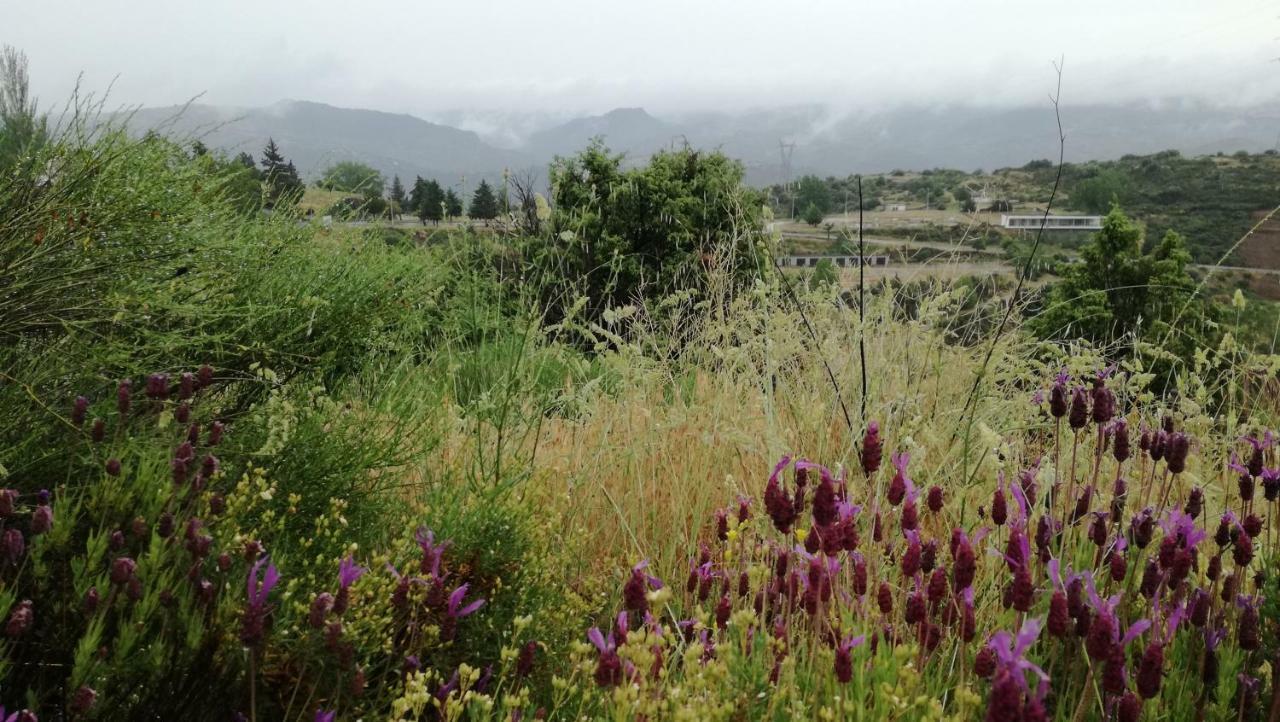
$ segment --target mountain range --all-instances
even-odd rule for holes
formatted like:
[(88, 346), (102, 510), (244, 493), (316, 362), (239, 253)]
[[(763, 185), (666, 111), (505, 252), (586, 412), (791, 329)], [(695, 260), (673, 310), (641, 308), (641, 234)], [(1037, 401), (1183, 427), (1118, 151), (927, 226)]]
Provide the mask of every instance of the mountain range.
[[(695, 147), (720, 150), (744, 162), (750, 184), (763, 185), (785, 179), (782, 142), (790, 148), (790, 172), (793, 177), (808, 173), (826, 176), (946, 167), (970, 170), (1014, 166), (1058, 155), (1058, 124), (1052, 107), (984, 107), (975, 105), (840, 112), (819, 105), (732, 112), (697, 112), (658, 118), (640, 108), (620, 108), (601, 115), (557, 119), (548, 115), (509, 113), (481, 117), (459, 111), (437, 115), (453, 124), (433, 122), (409, 115), (339, 107), (307, 101), (284, 101), (261, 108), (234, 108), (201, 104), (136, 110), (123, 116), (132, 132), (156, 130), (181, 139), (199, 139), (208, 146), (233, 154), (245, 151), (256, 156), (271, 136), (306, 178), (316, 179), (327, 166), (342, 160), (357, 160), (409, 181), (416, 175), (436, 178), (448, 185), (472, 186), (482, 177), (497, 181), (505, 168), (515, 172), (542, 169), (557, 155), (573, 154), (595, 137), (636, 164), (658, 150), (688, 142)], [(1062, 108), (1066, 160), (1074, 162), (1175, 149), (1190, 155), (1275, 148), (1280, 141), (1280, 102), (1245, 108), (1218, 108), (1190, 102), (1167, 101)]]

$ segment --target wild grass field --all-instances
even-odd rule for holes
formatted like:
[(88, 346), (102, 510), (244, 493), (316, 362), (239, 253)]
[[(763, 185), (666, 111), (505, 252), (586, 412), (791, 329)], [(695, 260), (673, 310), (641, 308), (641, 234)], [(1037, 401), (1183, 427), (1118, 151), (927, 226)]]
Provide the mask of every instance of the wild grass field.
[[(245, 212), (230, 195), (234, 171), (165, 139), (76, 126), (9, 155), (0, 194), (0, 656), (0, 719), (370, 720), (553, 719), (674, 720), (1279, 720), (1275, 505), (1280, 494), (1275, 357), (1246, 351), (1222, 322), (1182, 313), (1113, 345), (1038, 337), (1022, 325), (1025, 296), (934, 279), (910, 287), (801, 284), (759, 261), (776, 248), (723, 160), (685, 149), (617, 178), (621, 219), (598, 212), (602, 196), (572, 179), (603, 183), (620, 170), (590, 152), (561, 171), (557, 213), (580, 191), (584, 212), (563, 218), (532, 211), (519, 233), (447, 233), (421, 245), (371, 229), (301, 223), (289, 212)], [(594, 274), (619, 236), (658, 224), (689, 265), (617, 266), (603, 282)], [(652, 297), (610, 296), (628, 276), (663, 289)], [(705, 236), (682, 235), (692, 214), (717, 229)], [(662, 206), (661, 188), (699, 188)], [(601, 239), (584, 261), (575, 256), (581, 238)]]

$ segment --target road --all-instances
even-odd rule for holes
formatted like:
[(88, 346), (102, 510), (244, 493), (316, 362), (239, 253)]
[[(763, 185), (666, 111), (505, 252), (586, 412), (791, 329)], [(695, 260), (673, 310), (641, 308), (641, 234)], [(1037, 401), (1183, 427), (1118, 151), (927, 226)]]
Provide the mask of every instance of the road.
[(1215, 266), (1203, 264), (1194, 264), (1192, 267), (1208, 271), (1226, 271), (1272, 275), (1280, 275), (1280, 269), (1257, 268), (1251, 267), (1229, 266)]

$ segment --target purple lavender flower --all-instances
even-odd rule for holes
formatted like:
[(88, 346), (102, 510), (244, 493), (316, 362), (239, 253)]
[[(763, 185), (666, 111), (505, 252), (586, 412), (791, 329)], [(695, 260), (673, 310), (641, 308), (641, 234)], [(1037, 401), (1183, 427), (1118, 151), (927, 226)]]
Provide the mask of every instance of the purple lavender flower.
[(53, 512), (51, 508), (48, 504), (42, 504), (37, 506), (32, 515), (30, 531), (33, 536), (48, 532), (52, 528), (53, 522)]
[[(1038, 636), (1041, 628), (1040, 620), (1033, 618), (1026, 620), (1016, 636), (1005, 630), (999, 631), (992, 635), (987, 645), (996, 655), (995, 679), (991, 700), (992, 705), (1016, 702), (1015, 709), (1021, 706), (1021, 696), (1031, 700), (1042, 701), (1048, 690), (1048, 675), (1038, 666), (1026, 659), (1025, 655)], [(1028, 673), (1037, 679), (1036, 689), (1032, 689), (1026, 680)], [(997, 686), (1001, 687), (999, 695), (996, 690)], [(989, 708), (988, 717), (992, 714)]]
[(1110, 427), (1110, 433), (1113, 439), (1113, 444), (1112, 448), (1113, 456), (1117, 462), (1124, 462), (1129, 458), (1131, 451), (1129, 432), (1127, 423), (1124, 418), (1117, 418)]
[(180, 400), (187, 400), (193, 395), (196, 387), (196, 379), (194, 374), (190, 372), (182, 372), (179, 377), (178, 396)]
[(337, 713), (336, 711), (328, 711), (317, 709), (314, 716), (314, 722), (335, 722)]
[(868, 425), (863, 441), (860, 457), (864, 474), (869, 477), (877, 471), (880, 466), (882, 458), (882, 444), (879, 433), (880, 429), (877, 422), (871, 421)]
[(907, 469), (910, 459), (909, 453), (901, 452), (890, 457), (896, 471), (887, 491), (887, 498), (892, 507), (901, 504), (908, 495), (910, 491), (914, 489), (914, 485), (908, 474)]
[[(268, 610), (267, 603), (270, 592), (279, 581), (279, 574), (275, 565), (269, 562), (269, 557), (263, 557), (253, 564), (246, 580), (247, 602), (242, 619), (240, 638), (247, 647), (254, 647), (261, 643), (265, 635), (265, 623)], [(264, 565), (268, 566), (259, 584), (259, 572)]]
[(25, 552), (25, 538), (20, 530), (13, 528), (9, 528), (4, 531), (3, 535), (0, 535), (0, 550), (2, 550), (4, 558), (8, 563), (16, 565), (22, 558)]
[(852, 649), (865, 643), (865, 635), (847, 637), (838, 644), (835, 651), (835, 660), (834, 664), (836, 676), (841, 683), (846, 684), (851, 681), (853, 668), (851, 654)]
[(1070, 427), (1074, 430), (1078, 430), (1084, 427), (1088, 420), (1088, 403), (1084, 387), (1082, 386), (1076, 386), (1072, 394), (1071, 404), (1068, 416), (1068, 422)]
[(422, 558), (420, 564), (420, 572), (435, 577), (440, 577), (439, 571), (445, 549), (450, 543), (446, 541), (436, 545), (434, 532), (426, 527), (419, 527), (415, 534), (415, 539), (422, 551)]
[(795, 502), (779, 481), (780, 474), (791, 462), (790, 455), (784, 455), (775, 466), (766, 484), (764, 495), (764, 503), (767, 513), (780, 533), (789, 534), (797, 514)]
[(1165, 454), (1168, 470), (1175, 475), (1184, 472), (1191, 439), (1183, 432), (1174, 432), (1169, 437)]
[(308, 617), (308, 624), (315, 629), (322, 629), (325, 625), (327, 616), (334, 606), (334, 596), (328, 592), (322, 592), (314, 598), (309, 610)]
[[(605, 687), (618, 685), (624, 680), (624, 668), (630, 668), (632, 663), (622, 661), (617, 652), (618, 645), (614, 630), (606, 638), (598, 627), (593, 627), (587, 631), (588, 638), (596, 648), (599, 654), (594, 678), (598, 686)], [(626, 630), (626, 616), (624, 612), (619, 616), (618, 625), (622, 630)]]
[(1085, 642), (1086, 650), (1094, 661), (1104, 662), (1108, 659), (1116, 646), (1123, 647), (1152, 626), (1150, 620), (1140, 619), (1134, 623), (1121, 635), (1115, 611), (1121, 601), (1121, 595), (1117, 594), (1105, 599), (1099, 597), (1091, 573), (1083, 576), (1088, 593), (1089, 602), (1094, 611)]
[(117, 389), (117, 410), (120, 415), (124, 415), (128, 413), (131, 405), (131, 380), (125, 379), (119, 382)]
[(1258, 649), (1260, 645), (1259, 630), (1259, 614), (1258, 610), (1261, 600), (1258, 596), (1249, 597), (1241, 594), (1236, 602), (1241, 611), (1238, 619), (1237, 640), (1240, 648), (1247, 651), (1252, 651)]
[(449, 595), (445, 612), (446, 616), (441, 626), (441, 638), (447, 641), (452, 639), (456, 632), (457, 621), (475, 612), (485, 604), (485, 599), (479, 598), (464, 606), (463, 602), (470, 585), (464, 583), (458, 587)]
[(1069, 378), (1064, 368), (1056, 375), (1054, 384), (1051, 388), (1049, 401), (1050, 413), (1054, 418), (1059, 419), (1066, 415), (1068, 410), (1068, 405), (1066, 388), (1066, 384)]
[(85, 422), (89, 405), (89, 401), (87, 397), (83, 396), (77, 396), (73, 403), (71, 418), (72, 423), (77, 427), (81, 427)]
[(12, 609), (6, 624), (5, 631), (6, 635), (11, 638), (17, 638), (26, 634), (33, 624), (34, 620), (33, 604), (31, 600), (23, 600)]
[(169, 392), (168, 385), (168, 378), (167, 374), (161, 373), (156, 373), (150, 375), (147, 379), (145, 392), (148, 397), (154, 400), (162, 400), (168, 397)]
[(73, 694), (69, 706), (73, 713), (81, 715), (88, 713), (96, 703), (97, 695), (96, 691), (86, 685), (81, 685)]
[(646, 558), (632, 567), (629, 578), (623, 587), (623, 598), (624, 606), (627, 610), (642, 614), (648, 610), (648, 604), (647, 593), (650, 587), (655, 590), (663, 587), (661, 580), (644, 572), (649, 562)]
[(340, 561), (339, 572), (339, 580), (340, 588), (344, 590), (348, 588), (368, 571), (368, 569), (357, 564), (352, 556), (349, 556)]

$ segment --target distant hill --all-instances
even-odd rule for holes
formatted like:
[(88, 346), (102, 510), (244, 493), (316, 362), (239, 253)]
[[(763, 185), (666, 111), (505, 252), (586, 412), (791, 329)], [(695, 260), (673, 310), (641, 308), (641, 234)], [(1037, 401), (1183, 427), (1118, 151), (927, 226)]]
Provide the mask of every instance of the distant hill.
[[(598, 135), (611, 148), (638, 162), (659, 149), (686, 141), (698, 148), (719, 149), (743, 162), (751, 184), (763, 185), (783, 178), (778, 141), (795, 142), (791, 174), (842, 175), (944, 167), (970, 169), (1021, 165), (1033, 159), (1057, 157), (1057, 127), (1051, 107), (994, 108), (958, 106), (839, 113), (817, 105), (735, 112), (708, 112), (658, 118), (639, 108), (623, 108), (553, 124), (546, 114), (495, 113), (482, 116), (455, 111), (436, 116), (484, 127), (485, 135), (408, 115), (337, 107), (313, 102), (285, 101), (265, 108), (237, 109), (194, 104), (178, 115), (179, 107), (143, 109), (131, 116), (131, 127), (138, 132), (157, 127), (182, 136), (200, 137), (207, 145), (232, 152), (247, 151), (257, 156), (268, 136), (274, 137), (305, 177), (314, 178), (331, 163), (351, 159), (368, 163), (388, 174), (433, 176), (448, 184), (473, 185), (480, 177), (499, 178), (503, 169), (543, 168), (554, 156), (574, 153)], [(1274, 147), (1280, 134), (1280, 103), (1243, 109), (1225, 109), (1180, 102), (1063, 107), (1067, 160), (1084, 161), (1175, 149), (1189, 155), (1246, 150), (1255, 152)]]
[(523, 147), (529, 154), (545, 160), (558, 155), (569, 155), (580, 149), (594, 137), (602, 137), (612, 151), (625, 153), (631, 158), (646, 158), (673, 141), (672, 133), (681, 133), (679, 129), (652, 116), (640, 108), (619, 108), (602, 115), (577, 118), (563, 124), (536, 132), (529, 136)]
[(502, 168), (528, 162), (519, 151), (502, 150), (483, 142), (476, 133), (433, 123), (408, 115), (338, 107), (305, 101), (286, 101), (264, 108), (242, 110), (202, 105), (143, 109), (130, 116), (130, 128), (138, 133), (155, 127), (181, 137), (200, 138), (206, 145), (232, 153), (249, 152), (257, 159), (268, 138), (272, 136), (305, 178), (315, 179), (331, 164), (345, 160), (357, 160), (373, 165), (389, 177), (395, 174), (411, 181), (415, 175), (431, 176), (451, 185), (463, 177), (500, 176)]

